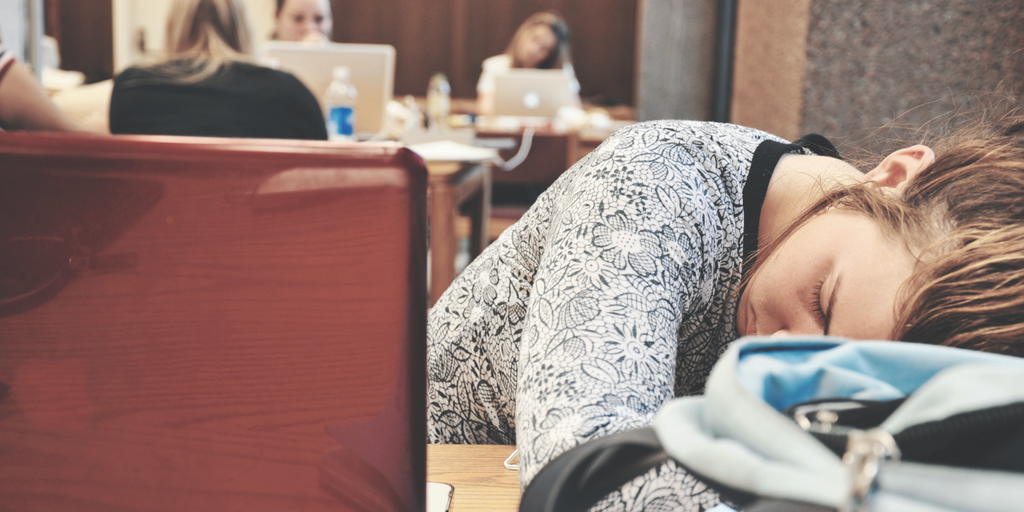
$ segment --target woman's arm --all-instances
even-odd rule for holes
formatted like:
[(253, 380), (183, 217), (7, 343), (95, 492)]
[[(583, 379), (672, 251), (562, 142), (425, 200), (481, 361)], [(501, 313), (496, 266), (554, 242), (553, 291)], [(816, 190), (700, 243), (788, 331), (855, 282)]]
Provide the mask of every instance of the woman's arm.
[(0, 80), (0, 121), (6, 130), (71, 131), (87, 131), (53, 103), (28, 69), (18, 61), (12, 61)]
[(644, 123), (621, 130), (567, 173), (552, 192), (561, 195), (551, 219), (522, 330), (516, 393), (516, 439), (519, 450), (521, 482), (525, 485), (551, 458), (589, 439), (648, 425), (661, 404), (678, 393), (697, 392), (722, 347), (735, 337), (735, 291), (741, 275), (743, 220), (742, 187), (753, 151), (766, 134), (734, 126), (681, 122)]
[(673, 256), (686, 259), (686, 266), (699, 267), (702, 254), (682, 251), (675, 238), (684, 223), (662, 198), (679, 196), (678, 188), (654, 169), (665, 169), (665, 155), (659, 153), (663, 138), (657, 127), (649, 126), (619, 134), (580, 163), (573, 182), (567, 184), (550, 229), (550, 240), (539, 265), (529, 309), (524, 323), (516, 399), (516, 419), (521, 481), (525, 486), (542, 466), (562, 452), (592, 438), (647, 425), (662, 402), (673, 397), (677, 335), (681, 317), (699, 284), (679, 274), (680, 263)]
[(637, 125), (621, 130), (564, 174), (524, 216), (464, 270), (431, 311), (428, 326), (428, 426), (431, 442), (517, 444), (520, 455), (520, 477), (525, 486), (542, 466), (563, 451), (595, 437), (647, 425), (660, 404), (675, 394), (697, 392), (719, 352), (735, 335), (735, 291), (741, 275), (743, 216), (742, 189), (753, 151), (768, 134), (740, 127), (706, 123), (667, 121)]

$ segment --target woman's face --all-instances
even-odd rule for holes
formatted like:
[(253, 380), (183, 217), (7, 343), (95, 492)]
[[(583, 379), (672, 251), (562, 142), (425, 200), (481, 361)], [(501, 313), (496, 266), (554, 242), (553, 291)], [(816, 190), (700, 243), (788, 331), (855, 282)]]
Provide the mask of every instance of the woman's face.
[(740, 298), (737, 319), (739, 334), (744, 335), (832, 335), (856, 339), (887, 339), (895, 326), (895, 312), (901, 286), (911, 275), (918, 260), (904, 244), (885, 236), (877, 222), (861, 213), (833, 209), (815, 217), (796, 230), (770, 256), (753, 276)]
[(528, 29), (517, 42), (514, 52), (515, 60), (519, 62), (523, 68), (535, 68), (548, 57), (558, 44), (557, 38), (549, 26), (541, 24)]
[(276, 18), (276, 35), (279, 40), (288, 41), (328, 42), (332, 27), (332, 21), (329, 0), (285, 0)]

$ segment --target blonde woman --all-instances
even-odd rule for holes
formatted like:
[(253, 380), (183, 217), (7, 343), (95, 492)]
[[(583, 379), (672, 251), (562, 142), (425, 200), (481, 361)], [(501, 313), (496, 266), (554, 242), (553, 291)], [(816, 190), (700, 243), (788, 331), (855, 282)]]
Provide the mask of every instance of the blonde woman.
[(569, 26), (561, 16), (553, 12), (545, 11), (536, 13), (525, 20), (517, 30), (504, 53), (486, 59), (483, 63), (483, 70), (477, 85), (477, 113), (481, 115), (490, 115), (494, 113), (494, 97), (496, 86), (496, 77), (513, 69), (562, 69), (569, 78), (571, 93), (578, 105), (580, 87), (571, 62), (570, 39)]
[(128, 68), (115, 78), (110, 107), (110, 128), (112, 133), (119, 133), (326, 140), (327, 136), (325, 124), (318, 102), (310, 91), (293, 75), (254, 64), (252, 31), (243, 0), (174, 0), (167, 23), (166, 59), (153, 65)]

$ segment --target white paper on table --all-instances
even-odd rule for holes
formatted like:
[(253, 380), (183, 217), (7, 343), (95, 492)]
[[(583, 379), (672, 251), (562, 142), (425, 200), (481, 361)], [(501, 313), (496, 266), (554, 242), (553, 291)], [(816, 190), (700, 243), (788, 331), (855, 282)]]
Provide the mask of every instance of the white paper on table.
[(418, 154), (426, 161), (486, 161), (498, 158), (498, 152), (494, 149), (468, 145), (446, 140), (441, 140), (407, 146), (408, 148)]
[(433, 482), (427, 482), (426, 491), (426, 512), (448, 512), (455, 487), (445, 483)]

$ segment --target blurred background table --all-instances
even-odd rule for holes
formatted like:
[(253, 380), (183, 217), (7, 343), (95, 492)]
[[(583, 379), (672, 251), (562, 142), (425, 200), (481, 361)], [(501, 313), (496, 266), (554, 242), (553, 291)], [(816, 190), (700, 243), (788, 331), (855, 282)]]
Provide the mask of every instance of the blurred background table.
[[(491, 213), (491, 161), (494, 152), (478, 151), (479, 155), (467, 154), (456, 147), (452, 150), (445, 150), (443, 144), (440, 149), (436, 148), (426, 151), (413, 149), (422, 154), (428, 170), (428, 183), (427, 204), (429, 219), (430, 264), (429, 291), (430, 305), (434, 304), (456, 277), (456, 259), (459, 253), (460, 238), (469, 238), (469, 255), (471, 259), (479, 254), (488, 243), (489, 225)], [(461, 211), (467, 213), (469, 227), (463, 232), (456, 232), (456, 219)]]

